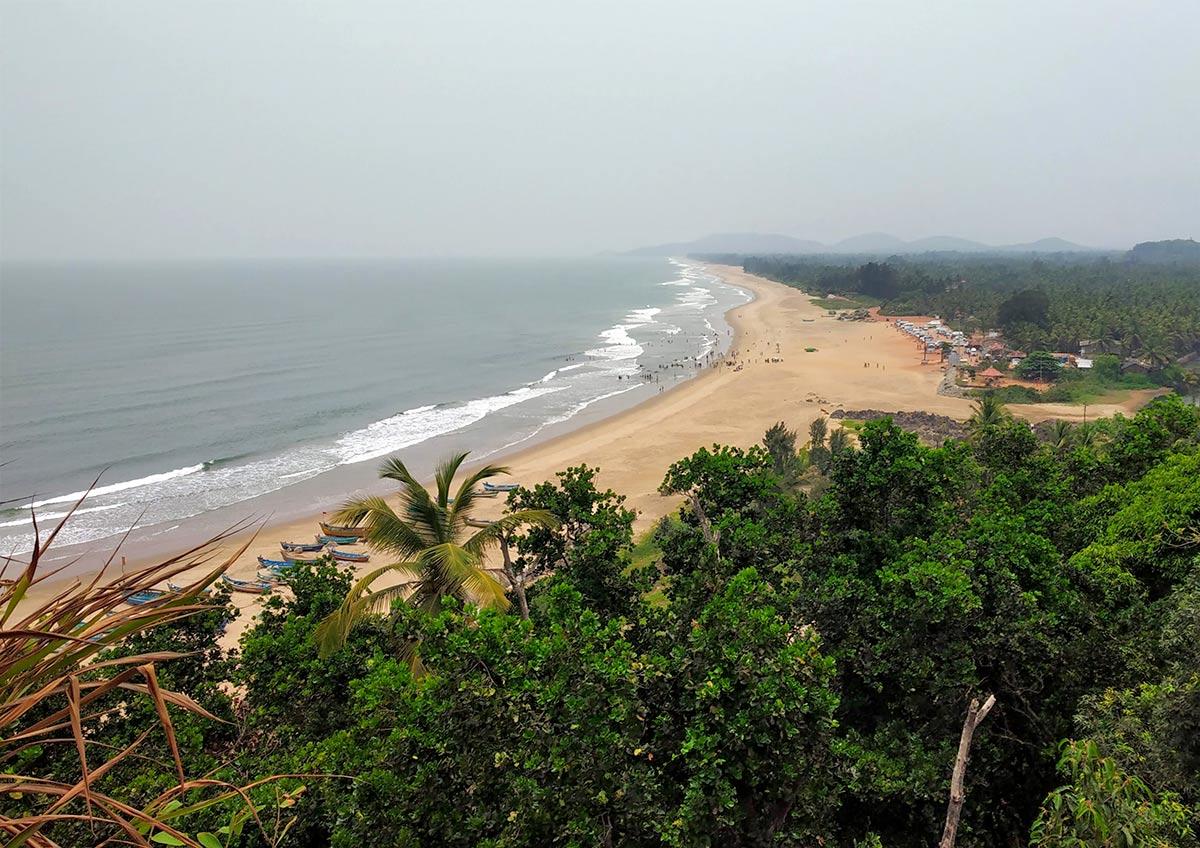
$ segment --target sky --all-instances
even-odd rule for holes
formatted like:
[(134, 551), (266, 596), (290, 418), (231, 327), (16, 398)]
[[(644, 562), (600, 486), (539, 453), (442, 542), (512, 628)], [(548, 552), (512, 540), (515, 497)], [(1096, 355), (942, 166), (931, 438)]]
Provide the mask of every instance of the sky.
[(23, 260), (585, 254), (725, 232), (775, 232), (825, 241), (878, 230), (909, 239), (944, 234), (1003, 244), (1054, 236), (1101, 248), (1200, 234), (1200, 1), (1192, 0), (896, 0), (721, 0), (598, 0), (264, 2), (260, 0), (0, 0), (0, 258)]

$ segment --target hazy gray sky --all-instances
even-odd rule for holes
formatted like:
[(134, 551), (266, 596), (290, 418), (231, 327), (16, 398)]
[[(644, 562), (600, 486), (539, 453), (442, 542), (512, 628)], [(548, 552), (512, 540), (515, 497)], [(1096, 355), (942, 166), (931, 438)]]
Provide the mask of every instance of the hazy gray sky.
[(1095, 246), (1127, 246), (1136, 240), (1200, 235), (1200, 3), (1195, 0), (996, 0), (639, 2), (548, 0), (274, 2), (191, 0), (0, 0), (0, 251), (8, 258), (576, 253), (688, 238), (721, 231), (772, 231), (828, 241), (874, 229), (909, 238), (942, 233), (1002, 243), (1055, 235)]

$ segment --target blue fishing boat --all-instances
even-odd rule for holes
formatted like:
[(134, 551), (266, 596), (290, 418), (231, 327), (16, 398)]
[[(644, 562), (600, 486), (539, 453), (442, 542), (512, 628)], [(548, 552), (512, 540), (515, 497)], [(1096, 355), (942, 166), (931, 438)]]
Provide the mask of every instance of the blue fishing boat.
[(145, 589), (140, 591), (128, 594), (124, 599), (125, 603), (132, 605), (141, 605), (150, 603), (163, 597), (167, 594), (165, 591), (156, 589)]
[(282, 560), (273, 560), (260, 556), (256, 558), (262, 566), (269, 569), (285, 569), (293, 567), (296, 563), (292, 561)]
[[(186, 591), (186, 587), (168, 580), (167, 584), (169, 592), (176, 594), (182, 594)], [(206, 587), (199, 592), (198, 594), (206, 596), (211, 593), (211, 589)]]
[(363, 553), (344, 551), (334, 549), (330, 552), (335, 560), (347, 562), (367, 562), (369, 559), (369, 554)]
[(495, 492), (499, 493), (506, 492), (510, 492), (516, 490), (520, 485), (515, 483), (493, 484), (485, 481), (482, 483), (483, 489), (487, 492)]
[(232, 590), (242, 592), (257, 594), (265, 594), (271, 592), (273, 587), (271, 583), (261, 580), (244, 580), (231, 577), (222, 573), (221, 578)]

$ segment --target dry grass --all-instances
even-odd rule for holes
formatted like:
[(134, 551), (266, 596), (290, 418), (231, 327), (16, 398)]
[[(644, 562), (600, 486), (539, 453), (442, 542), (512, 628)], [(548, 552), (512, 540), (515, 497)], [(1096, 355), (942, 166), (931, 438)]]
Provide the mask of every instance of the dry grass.
[[(86, 581), (74, 580), (41, 601), (34, 598), (64, 568), (44, 569), (40, 566), (69, 517), (69, 513), (23, 562), (5, 556), (0, 591), (0, 761), (6, 762), (30, 745), (72, 744), (78, 757), (79, 779), (71, 784), (33, 775), (0, 773), (0, 797), (13, 800), (31, 797), (45, 800), (37, 814), (0, 815), (0, 829), (10, 846), (56, 847), (44, 831), (57, 822), (90, 823), (98, 844), (169, 845), (212, 848), (212, 834), (192, 836), (172, 824), (184, 816), (229, 800), (238, 800), (242, 819), (258, 821), (258, 807), (251, 803), (248, 791), (266, 780), (243, 788), (207, 778), (189, 779), (185, 774), (171, 718), (171, 709), (184, 710), (215, 721), (219, 720), (186, 694), (161, 687), (155, 665), (183, 655), (165, 651), (100, 660), (97, 655), (131, 637), (209, 609), (201, 594), (248, 548), (249, 540), (229, 556), (217, 557), (216, 545), (249, 528), (241, 524), (171, 559), (115, 577), (108, 573), (116, 551), (98, 574)], [(97, 781), (121, 762), (136, 756), (154, 730), (161, 727), (178, 780), (176, 786), (139, 808), (94, 788)], [(114, 751), (89, 740), (89, 729), (113, 714), (111, 693), (151, 699), (158, 718), (127, 747)], [(128, 596), (174, 578), (184, 581), (180, 589), (138, 607), (125, 604)]]

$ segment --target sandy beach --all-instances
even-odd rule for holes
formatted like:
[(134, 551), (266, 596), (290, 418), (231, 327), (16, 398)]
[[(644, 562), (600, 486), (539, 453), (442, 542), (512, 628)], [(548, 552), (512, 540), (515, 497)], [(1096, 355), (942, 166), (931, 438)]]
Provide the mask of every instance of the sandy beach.
[[(754, 294), (754, 301), (731, 310), (727, 317), (735, 332), (729, 362), (625, 411), (540, 444), (491, 460), (510, 466), (513, 480), (529, 486), (553, 478), (557, 471), (583, 463), (599, 468), (598, 483), (628, 496), (627, 504), (639, 513), (635, 530), (642, 532), (677, 506), (677, 500), (661, 496), (657, 490), (670, 464), (702, 447), (716, 443), (746, 446), (758, 443), (767, 429), (780, 420), (804, 435), (810, 422), (839, 408), (923, 411), (964, 419), (970, 415), (971, 401), (936, 394), (943, 370), (935, 361), (922, 365), (920, 346), (885, 322), (838, 321), (800, 290), (750, 275), (735, 267), (710, 265), (708, 269)], [(258, 557), (279, 558), (279, 541), (312, 541), (320, 515), (301, 521), (266, 525), (230, 570), (232, 577), (254, 577)], [(1078, 407), (1043, 404), (1010, 407), (1015, 414), (1035, 421), (1049, 417), (1080, 418)], [(1140, 393), (1121, 404), (1089, 404), (1089, 418), (1133, 410), (1147, 400)], [(258, 605), (256, 596), (235, 593), (235, 602), (244, 609)], [(482, 517), (500, 513), (504, 499), (495, 499), (481, 509)], [(112, 548), (97, 544), (95, 556), (99, 566)], [(137, 550), (124, 551), (130, 568), (138, 564)], [(234, 639), (249, 617), (243, 615), (229, 633)], [(374, 556), (371, 567), (384, 561)]]

